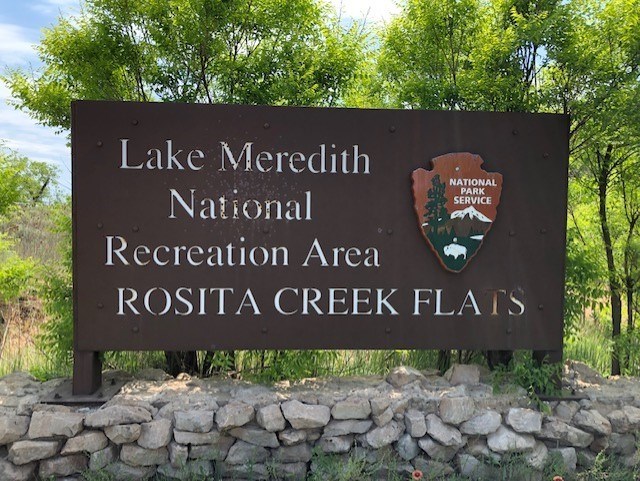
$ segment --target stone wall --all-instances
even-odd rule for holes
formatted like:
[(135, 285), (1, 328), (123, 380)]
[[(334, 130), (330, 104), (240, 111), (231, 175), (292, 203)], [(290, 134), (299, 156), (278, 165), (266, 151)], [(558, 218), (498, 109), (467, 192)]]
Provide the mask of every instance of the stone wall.
[(447, 475), (456, 470), (477, 478), (487, 473), (488, 460), (498, 460), (507, 453), (522, 453), (527, 464), (540, 470), (552, 452), (557, 452), (570, 469), (592, 463), (597, 453), (605, 449), (622, 457), (627, 464), (637, 463), (636, 432), (640, 427), (640, 398), (635, 380), (604, 381), (583, 366), (575, 365), (564, 373), (570, 388), (586, 394), (586, 400), (548, 403), (543, 412), (533, 408), (523, 390), (514, 389), (494, 395), (492, 387), (481, 381), (481, 370), (475, 366), (455, 366), (443, 377), (402, 367), (394, 369), (386, 379), (376, 377), (313, 380), (267, 387), (234, 381), (202, 380), (183, 375), (174, 380), (159, 371), (148, 371), (128, 382), (117, 396), (100, 408), (40, 404), (40, 399), (57, 386), (56, 381), (42, 384), (21, 373), (0, 379), (0, 481), (20, 481), (39, 478), (81, 479), (86, 470), (107, 470), (118, 480), (148, 479), (158, 472), (168, 478), (187, 479), (190, 472), (202, 472), (218, 479), (302, 479), (315, 468), (312, 458), (314, 450), (330, 454), (361, 457), (368, 462), (406, 473), (407, 480), (414, 470)]

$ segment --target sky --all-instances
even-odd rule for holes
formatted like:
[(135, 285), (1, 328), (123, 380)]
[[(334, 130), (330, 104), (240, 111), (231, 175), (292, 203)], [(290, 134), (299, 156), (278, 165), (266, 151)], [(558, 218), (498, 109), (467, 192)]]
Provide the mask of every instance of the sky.
[[(10, 69), (19, 69), (36, 72), (43, 66), (39, 61), (35, 50), (44, 29), (55, 25), (60, 16), (66, 17), (77, 13), (80, 8), (80, 0), (0, 0), (0, 74)], [(71, 157), (69, 145), (68, 132), (57, 133), (54, 129), (40, 125), (27, 114), (14, 108), (11, 104), (11, 92), (4, 83), (0, 80), (0, 143), (33, 160), (44, 161), (56, 166), (59, 173), (60, 190), (68, 194), (71, 190)], [(399, 10), (395, 0), (329, 0), (336, 10), (341, 10), (343, 18), (366, 19), (370, 23), (386, 21)]]

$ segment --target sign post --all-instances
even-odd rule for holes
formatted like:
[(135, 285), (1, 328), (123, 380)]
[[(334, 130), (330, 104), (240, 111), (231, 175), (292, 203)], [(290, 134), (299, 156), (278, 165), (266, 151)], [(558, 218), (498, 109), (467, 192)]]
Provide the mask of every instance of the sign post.
[(543, 114), (339, 109), (80, 101), (72, 105), (75, 339), (74, 394), (88, 394), (99, 387), (100, 350), (336, 349), (414, 349), (541, 350), (562, 352), (568, 148), (568, 116)]

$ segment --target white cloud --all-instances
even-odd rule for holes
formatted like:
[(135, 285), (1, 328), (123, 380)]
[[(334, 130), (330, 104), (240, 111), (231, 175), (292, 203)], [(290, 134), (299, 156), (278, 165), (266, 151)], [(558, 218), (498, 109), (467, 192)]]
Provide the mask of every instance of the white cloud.
[(359, 19), (365, 18), (371, 22), (389, 21), (391, 17), (399, 12), (399, 8), (396, 0), (331, 0), (331, 3), (337, 11), (341, 11), (343, 16)]
[(67, 14), (75, 10), (79, 10), (80, 3), (79, 0), (42, 0), (28, 6), (33, 11), (45, 16), (57, 16), (60, 14)]
[(47, 162), (57, 167), (61, 186), (64, 190), (68, 190), (70, 185), (70, 161), (71, 157), (65, 134), (56, 134), (52, 128), (39, 125), (25, 113), (17, 110), (13, 106), (6, 104), (10, 96), (10, 91), (4, 84), (0, 83), (0, 142), (5, 146), (16, 151), (20, 154), (28, 157), (33, 160)]
[(0, 23), (0, 63), (12, 66), (28, 63), (35, 55), (34, 47), (38, 36), (38, 32), (32, 29), (28, 29), (15, 24), (5, 23)]

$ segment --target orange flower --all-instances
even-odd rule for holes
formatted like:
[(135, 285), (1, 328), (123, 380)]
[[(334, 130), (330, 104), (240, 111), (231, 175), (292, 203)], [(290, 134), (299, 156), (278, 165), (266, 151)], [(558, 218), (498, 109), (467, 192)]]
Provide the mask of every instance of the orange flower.
[(418, 470), (414, 470), (412, 474), (412, 479), (415, 480), (420, 480), (423, 478), (423, 474), (422, 471)]
[(555, 475), (557, 476), (554, 476), (552, 481), (564, 481), (564, 478), (561, 476)]

